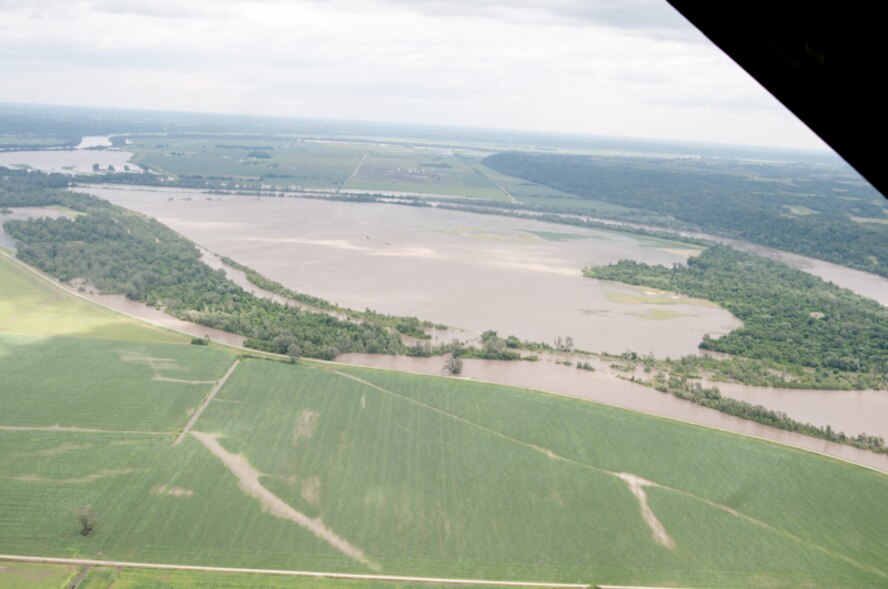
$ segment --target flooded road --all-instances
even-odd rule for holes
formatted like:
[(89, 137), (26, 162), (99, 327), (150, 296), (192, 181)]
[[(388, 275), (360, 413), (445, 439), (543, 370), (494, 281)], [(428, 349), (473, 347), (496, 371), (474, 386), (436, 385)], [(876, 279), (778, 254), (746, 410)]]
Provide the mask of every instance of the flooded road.
[(683, 261), (694, 251), (679, 244), (613, 232), (571, 228), (534, 221), (417, 207), (331, 202), (290, 198), (223, 196), (184, 192), (91, 187), (87, 190), (120, 205), (153, 216), (195, 242), (250, 267), (292, 289), (358, 310), (369, 308), (382, 313), (413, 316), (466, 330), (475, 336), (488, 329), (527, 340), (552, 343), (557, 337), (572, 337), (577, 348), (620, 353), (630, 349), (663, 357), (693, 353), (704, 334), (721, 335), (741, 325), (731, 314), (707, 302), (582, 278), (582, 267), (613, 262), (623, 258), (670, 265)]

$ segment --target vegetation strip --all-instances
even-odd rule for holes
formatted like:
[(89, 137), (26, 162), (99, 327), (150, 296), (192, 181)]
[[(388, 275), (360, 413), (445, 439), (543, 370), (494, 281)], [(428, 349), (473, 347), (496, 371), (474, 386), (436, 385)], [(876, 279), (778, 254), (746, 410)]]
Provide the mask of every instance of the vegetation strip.
[(11, 555), (0, 554), (0, 561), (69, 565), (85, 565), (101, 567), (111, 567), (210, 572), (324, 578), (349, 580), (359, 580), (401, 582), (434, 583), (454, 585), (477, 585), (499, 587), (525, 587), (547, 589), (588, 589), (592, 586), (588, 584), (554, 583), (519, 581), (509, 581), (401, 576), (289, 570), (242, 568), (168, 564), (69, 558)]
[(240, 360), (236, 359), (224, 375), (216, 384), (206, 398), (192, 416), (186, 425), (174, 441), (173, 445), (176, 446), (180, 444), (200, 417), (210, 402), (224, 385), (228, 379), (238, 366)]

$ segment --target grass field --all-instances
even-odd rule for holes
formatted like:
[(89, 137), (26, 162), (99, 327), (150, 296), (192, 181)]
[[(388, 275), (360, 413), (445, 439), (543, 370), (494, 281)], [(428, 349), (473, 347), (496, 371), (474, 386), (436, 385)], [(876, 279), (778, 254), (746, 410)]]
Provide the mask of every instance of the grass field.
[(56, 337), (0, 335), (0, 372), (3, 376), (4, 392), (0, 399), (0, 425), (44, 427), (54, 425), (102, 429), (144, 430), (168, 432), (176, 431), (184, 425), (189, 411), (196, 407), (232, 362), (230, 354), (205, 346)]
[[(211, 347), (134, 340), (159, 333), (131, 321), (97, 330), (87, 317), (104, 310), (85, 303), (70, 310), (85, 327), (77, 336), (0, 334), (0, 553), (233, 567), (319, 570), (424, 576), (622, 584), (739, 587), (867, 587), (888, 585), (884, 556), (888, 551), (888, 477), (855, 466), (773, 444), (560, 397), (463, 380), (416, 376), (350, 367), (243, 359), (179, 446), (172, 439), (235, 358), (231, 353)], [(307, 587), (314, 588), (364, 587), (366, 583), (198, 573), (95, 568), (86, 575), (84, 587)], [(0, 586), (60, 586), (78, 572), (71, 568), (0, 563)], [(46, 285), (34, 275), (9, 273), (9, 262), (0, 265), (13, 278), (1, 304), (14, 325), (32, 322), (9, 309), (28, 309)], [(74, 511), (85, 504), (96, 510), (95, 532), (82, 537)], [(61, 291), (48, 306), (79, 303)]]
[(39, 279), (35, 274), (0, 252), (0, 333), (8, 333), (47, 336), (66, 335), (105, 339), (177, 343), (187, 343), (188, 338), (180, 334), (131, 319), (85, 300), (74, 297), (46, 280)]

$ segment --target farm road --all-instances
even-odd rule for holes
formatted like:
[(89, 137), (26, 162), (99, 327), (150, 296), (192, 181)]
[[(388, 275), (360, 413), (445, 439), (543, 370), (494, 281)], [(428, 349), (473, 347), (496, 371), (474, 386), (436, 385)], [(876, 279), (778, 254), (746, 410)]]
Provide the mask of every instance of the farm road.
[(66, 558), (0, 554), (0, 561), (68, 565), (83, 565), (103, 567), (137, 568), (148, 569), (268, 575), (360, 580), (396, 582), (406, 582), (503, 587), (521, 587), (545, 589), (590, 589), (590, 584), (549, 583), (541, 582), (485, 580), (477, 579), (460, 579), (382, 575), (286, 570), (239, 568), (131, 562), (88, 559)]

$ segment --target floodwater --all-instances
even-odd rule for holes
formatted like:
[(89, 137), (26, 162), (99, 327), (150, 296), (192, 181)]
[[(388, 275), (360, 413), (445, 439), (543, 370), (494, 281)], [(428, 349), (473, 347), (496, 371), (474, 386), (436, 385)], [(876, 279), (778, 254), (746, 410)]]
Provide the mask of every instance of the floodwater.
[(64, 214), (54, 210), (38, 207), (16, 207), (8, 209), (14, 212), (7, 214), (0, 213), (0, 246), (15, 250), (16, 246), (16, 241), (6, 233), (3, 226), (6, 221), (15, 220), (26, 220), (44, 217), (52, 218), (56, 218)]
[(111, 149), (95, 150), (87, 148), (111, 146), (107, 136), (89, 136), (82, 138), (81, 143), (74, 149), (0, 152), (0, 166), (9, 167), (27, 167), (50, 173), (81, 174), (94, 174), (93, 164), (99, 164), (101, 173), (107, 172), (110, 165), (117, 171), (142, 172), (141, 168), (134, 164), (130, 163), (133, 153)]
[(783, 389), (714, 382), (709, 384), (718, 388), (723, 395), (757, 405), (762, 405), (772, 410), (780, 411), (799, 421), (820, 426), (831, 426), (834, 430), (853, 435), (864, 433), (881, 436), (888, 442), (888, 391), (871, 390), (859, 391), (838, 391), (803, 389)]
[(82, 137), (80, 142), (75, 149), (88, 149), (98, 147), (112, 147), (112, 144), (110, 140), (110, 136), (104, 135), (106, 136), (86, 136)]
[[(422, 208), (287, 199), (208, 195), (193, 191), (88, 188), (91, 192), (127, 207), (154, 216), (201, 245), (246, 264), (289, 287), (359, 309), (370, 307), (382, 312), (408, 314), (469, 329), (467, 339), (488, 328), (527, 339), (547, 341), (570, 334), (579, 348), (617, 352), (631, 350), (674, 356), (695, 352), (703, 333), (718, 335), (739, 324), (722, 309), (582, 278), (578, 270), (585, 265), (607, 263), (623, 257), (668, 264), (685, 260), (677, 245), (649, 242), (625, 235), (515, 219)], [(597, 366), (595, 374), (551, 363), (466, 361), (465, 375), (479, 380), (529, 387), (779, 441), (888, 470), (888, 458), (734, 418), (616, 378), (617, 373), (600, 360), (582, 358)], [(863, 432), (888, 438), (888, 391), (852, 391), (784, 390), (716, 383), (725, 395), (787, 413), (792, 418), (856, 435)], [(162, 312), (121, 297), (95, 296), (96, 300), (123, 311), (200, 336), (209, 333), (213, 340), (241, 346), (243, 338), (169, 318)], [(338, 359), (350, 363), (440, 375), (442, 360), (348, 354)], [(225, 267), (227, 276), (261, 296), (281, 298), (249, 284), (242, 272)], [(882, 279), (850, 270), (838, 277), (865, 278), (858, 286), (866, 288)], [(214, 267), (222, 266), (216, 255), (204, 252), (205, 259)], [(560, 241), (566, 233), (578, 237)]]
[[(684, 401), (656, 390), (619, 379), (613, 374), (599, 370), (592, 372), (547, 363), (491, 361), (464, 359), (463, 378), (540, 390), (700, 425), (722, 429), (811, 450), (888, 472), (888, 456), (858, 449), (774, 428), (728, 415)], [(442, 358), (419, 358), (362, 354), (344, 354), (337, 358), (337, 362), (421, 374), (442, 375)], [(592, 364), (601, 369), (601, 362), (591, 360)]]
[(78, 293), (91, 300), (122, 313), (137, 317), (146, 321), (182, 332), (195, 337), (209, 337), (212, 341), (236, 347), (242, 347), (245, 339), (243, 336), (179, 319), (167, 314), (161, 310), (130, 299), (123, 295), (105, 294), (100, 294), (93, 292)]
[(294, 290), (317, 296), (347, 307), (417, 317), (468, 331), (474, 337), (487, 329), (533, 341), (553, 342), (556, 338), (570, 336), (579, 349), (620, 353), (629, 349), (663, 357), (693, 353), (704, 334), (719, 336), (741, 325), (726, 311), (707, 303), (584, 278), (580, 271), (585, 266), (611, 263), (624, 258), (669, 265), (685, 261), (687, 253), (665, 244), (618, 233), (572, 228), (535, 221), (415, 207), (318, 201), (305, 199), (208, 195), (194, 192), (87, 187), (88, 191), (122, 206), (151, 215), (198, 244), (247, 265)]

